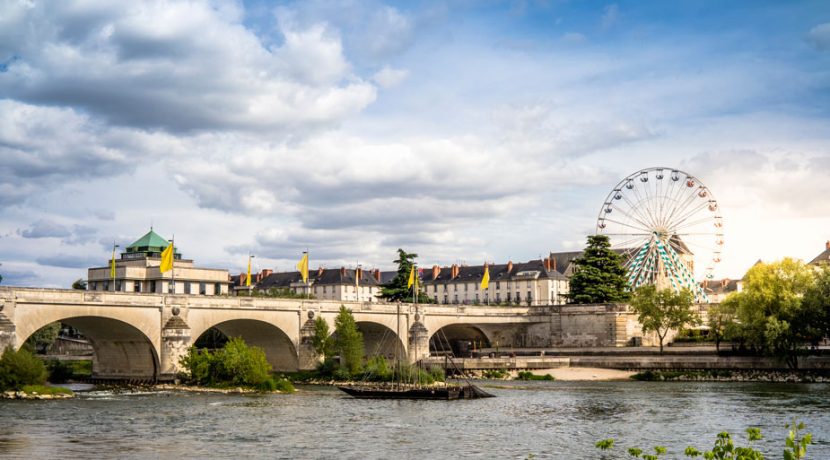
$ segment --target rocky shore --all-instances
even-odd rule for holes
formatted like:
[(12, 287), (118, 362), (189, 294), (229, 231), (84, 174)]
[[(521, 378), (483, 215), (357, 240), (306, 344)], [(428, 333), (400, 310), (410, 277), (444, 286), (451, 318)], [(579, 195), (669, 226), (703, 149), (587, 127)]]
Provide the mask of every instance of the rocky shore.
[(723, 382), (760, 382), (783, 383), (830, 383), (830, 373), (810, 371), (784, 370), (679, 370), (675, 371), (655, 370), (648, 370), (631, 375), (632, 379), (643, 381), (700, 381)]
[(73, 393), (47, 393), (16, 391), (6, 391), (0, 394), (0, 399), (36, 400), (43, 400), (66, 399), (74, 398), (76, 395)]

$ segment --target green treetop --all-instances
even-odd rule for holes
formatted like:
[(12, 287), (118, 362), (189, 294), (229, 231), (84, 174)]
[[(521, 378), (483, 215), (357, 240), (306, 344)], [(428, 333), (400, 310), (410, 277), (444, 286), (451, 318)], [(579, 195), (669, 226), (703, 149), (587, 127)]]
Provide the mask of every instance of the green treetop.
[(350, 310), (341, 305), (339, 312), (335, 320), (335, 333), (334, 350), (340, 357), (342, 366), (353, 376), (357, 375), (361, 372), (364, 353), (364, 346), (362, 334), (357, 327), (356, 322)]
[(752, 267), (745, 276), (743, 290), (732, 294), (722, 303), (735, 309), (739, 325), (740, 340), (751, 348), (765, 353), (778, 355), (784, 358), (789, 366), (797, 368), (797, 356), (802, 343), (814, 341), (823, 335), (821, 318), (827, 313), (821, 311), (820, 291), (830, 274), (820, 272), (818, 277), (823, 283), (816, 283), (817, 276), (812, 268), (797, 260), (786, 258), (780, 261), (768, 264), (760, 263)]
[(590, 235), (588, 239), (587, 247), (581, 256), (573, 261), (576, 267), (570, 282), (570, 302), (579, 304), (594, 303), (624, 302), (628, 300), (630, 295), (626, 278), (626, 271), (622, 264), (622, 257), (611, 249), (608, 237), (604, 235)]
[[(402, 249), (398, 249), (398, 258), (394, 261), (398, 266), (396, 277), (382, 286), (380, 297), (389, 301), (401, 301), (403, 302), (412, 301), (413, 297), (413, 288), (408, 286), (409, 277), (413, 266), (418, 255), (415, 253), (408, 253)], [(431, 299), (421, 290), (420, 282), (418, 285), (418, 296), (417, 301), (420, 303), (430, 303)]]
[(632, 308), (638, 315), (638, 320), (641, 324), (644, 333), (654, 331), (658, 336), (661, 354), (664, 340), (670, 330), (677, 330), (689, 325), (698, 324), (699, 319), (690, 308), (693, 302), (693, 294), (687, 289), (676, 291), (669, 289), (658, 290), (654, 285), (643, 285), (636, 290), (631, 301)]

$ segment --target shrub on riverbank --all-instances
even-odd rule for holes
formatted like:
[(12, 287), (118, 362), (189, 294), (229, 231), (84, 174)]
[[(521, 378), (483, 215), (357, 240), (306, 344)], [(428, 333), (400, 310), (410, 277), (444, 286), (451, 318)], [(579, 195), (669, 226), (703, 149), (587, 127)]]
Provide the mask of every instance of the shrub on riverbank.
[(20, 390), (27, 385), (41, 385), (46, 382), (47, 374), (46, 368), (42, 361), (24, 348), (14, 351), (11, 347), (7, 347), (0, 357), (0, 391), (16, 390)]
[(240, 338), (231, 338), (223, 348), (214, 352), (204, 349), (191, 348), (181, 361), (182, 367), (186, 370), (185, 379), (193, 384), (216, 387), (239, 386), (259, 389), (265, 391), (270, 391), (288, 387), (290, 382), (283, 383), (277, 380), (271, 375), (272, 369), (266, 358), (264, 351), (257, 347), (250, 347)]
[(553, 376), (549, 374), (541, 375), (536, 375), (529, 371), (520, 371), (517, 375), (516, 380), (532, 381), (551, 381), (555, 380)]

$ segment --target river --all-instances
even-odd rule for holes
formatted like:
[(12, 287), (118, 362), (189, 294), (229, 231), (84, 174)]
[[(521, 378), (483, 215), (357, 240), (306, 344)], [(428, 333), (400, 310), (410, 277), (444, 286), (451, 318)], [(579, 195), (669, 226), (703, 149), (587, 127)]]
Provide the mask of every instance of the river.
[[(683, 458), (682, 451), (689, 443), (700, 449), (710, 448), (717, 432), (727, 430), (744, 442), (744, 428), (759, 425), (766, 439), (756, 444), (770, 458), (780, 458), (785, 435), (784, 422), (793, 418), (805, 422), (817, 443), (810, 448), (808, 459), (830, 459), (830, 384), (695, 383), (689, 382), (513, 382), (485, 384), (498, 398), (467, 401), (372, 401), (351, 399), (331, 387), (301, 387), (297, 394), (256, 396), (160, 392), (131, 394), (92, 392), (71, 400), (39, 401), (0, 400), (0, 457), (28, 459), (67, 458), (120, 458), (129, 459), (162, 458), (410, 459), (467, 458), (542, 458), (571, 459), (624, 458), (624, 447), (662, 444), (670, 448), (668, 458)], [(615, 450), (603, 458), (593, 443), (608, 436), (618, 439)]]

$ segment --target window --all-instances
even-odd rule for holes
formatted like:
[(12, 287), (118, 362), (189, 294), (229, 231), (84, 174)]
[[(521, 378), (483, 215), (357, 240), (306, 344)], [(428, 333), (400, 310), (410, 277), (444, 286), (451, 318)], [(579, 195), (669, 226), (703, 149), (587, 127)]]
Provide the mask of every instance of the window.
[(464, 286), (464, 291), (466, 292), (468, 289), (468, 284), (465, 283)]
[(168, 293), (176, 293), (176, 284), (175, 282), (172, 282), (168, 283)]
[(527, 300), (530, 301), (532, 300), (531, 291), (527, 291)]
[[(435, 284), (433, 286), (433, 292), (436, 293), (438, 292), (438, 286), (439, 285)], [(436, 301), (437, 303), (437, 300)]]
[(189, 281), (185, 281), (184, 284), (184, 293), (187, 294), (191, 294), (191, 282)]
[(497, 281), (496, 284), (496, 290), (500, 289), (500, 282)]
[(454, 296), (454, 303), (458, 303), (458, 296), (456, 293)]
[(199, 285), (199, 294), (202, 295), (206, 295), (206, 283), (204, 282), (200, 282)]
[(443, 298), (443, 304), (447, 304), (448, 302), (448, 297), (446, 293)]
[(95, 282), (90, 282), (89, 285), (88, 289), (91, 290), (95, 291), (97, 287), (97, 283)]
[(496, 295), (495, 299), (497, 303), (500, 303), (501, 302), (500, 293), (497, 292)]
[(437, 293), (434, 297), (434, 301), (437, 305), (438, 301), (438, 297)]
[(479, 303), (480, 299), (479, 300), (479, 295), (480, 294), (476, 293), (475, 298), (475, 302), (478, 303)]
[(109, 289), (109, 283), (110, 282), (107, 281), (103, 282), (103, 289), (101, 290), (108, 291)]
[(458, 286), (456, 283), (454, 286), (454, 291), (458, 292), (456, 291), (458, 291)]
[(323, 293), (325, 294), (327, 291), (327, 286), (323, 286)]
[(141, 291), (141, 285), (140, 281), (135, 281), (133, 287), (133, 292), (140, 293)]
[(154, 293), (156, 293), (157, 292), (156, 287), (157, 284), (155, 280), (151, 280), (150, 283), (149, 288), (149, 292)]
[(511, 294), (512, 293), (508, 292), (506, 294), (506, 301), (509, 302), (511, 301)]
[(219, 283), (215, 283), (214, 288), (214, 295), (220, 295), (221, 293), (221, 284)]

